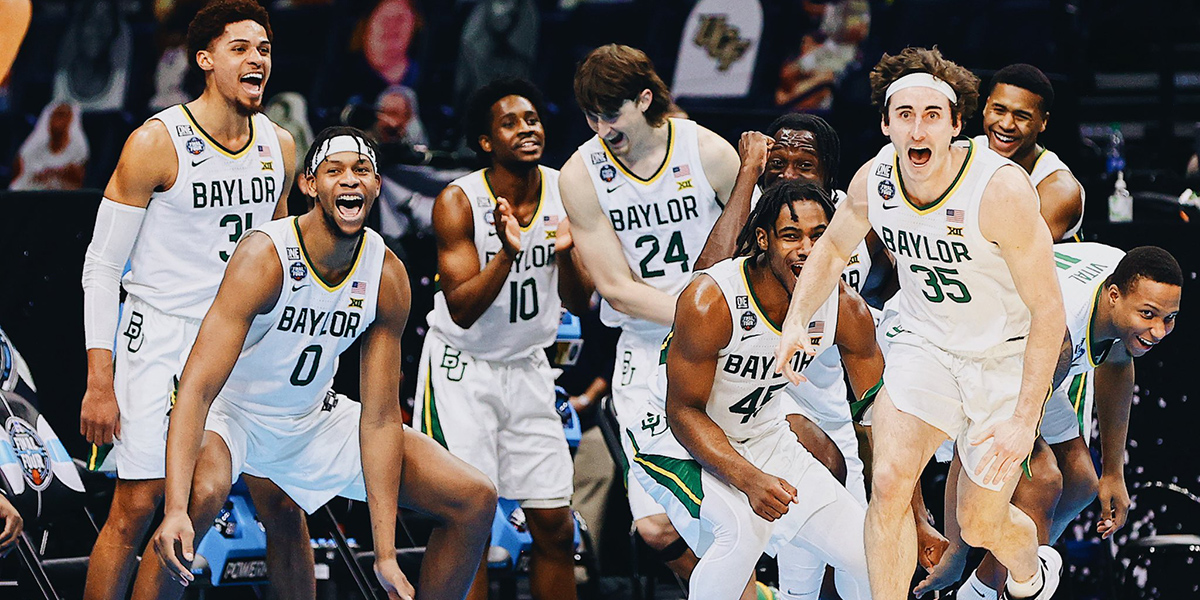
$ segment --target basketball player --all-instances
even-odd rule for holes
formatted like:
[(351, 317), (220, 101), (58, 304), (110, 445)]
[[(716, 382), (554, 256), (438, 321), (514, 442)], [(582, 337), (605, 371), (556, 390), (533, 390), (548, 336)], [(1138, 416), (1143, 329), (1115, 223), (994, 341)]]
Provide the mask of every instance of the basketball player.
[(1053, 152), (1038, 144), (1038, 136), (1047, 126), (1054, 99), (1054, 88), (1042, 71), (1029, 64), (1012, 64), (996, 72), (990, 83), (991, 90), (982, 113), (985, 135), (975, 138), (976, 142), (1017, 163), (1029, 174), (1040, 198), (1040, 211), (1055, 241), (1079, 241), (1084, 208), (1084, 189), (1064, 162)]
[[(1026, 494), (1028, 506), (1016, 504), (1035, 518), (1048, 543), (1055, 542), (1080, 512), (1100, 493), (1102, 519), (1096, 529), (1106, 539), (1125, 524), (1130, 501), (1124, 478), (1124, 451), (1134, 383), (1133, 358), (1144, 355), (1173, 330), (1180, 304), (1182, 273), (1172, 255), (1157, 247), (1137, 247), (1127, 254), (1116, 248), (1094, 243), (1056, 245), (1055, 257), (1073, 349), (1071, 366), (1065, 381), (1056, 389), (1047, 404), (1040, 432), (1057, 455), (1066, 445), (1079, 445), (1088, 461), (1087, 470), (1062, 468), (1063, 493), (1060, 499), (1054, 491)], [(995, 600), (1005, 572), (989, 554), (957, 592), (958, 598)], [(1085, 388), (1089, 381), (1095, 381), (1102, 454), (1102, 474), (1098, 480), (1086, 444), (1089, 438), (1092, 410)], [(919, 589), (920, 593), (956, 582), (966, 556), (955, 556), (949, 561), (958, 567)], [(1018, 488), (1036, 485), (1036, 480), (1023, 479)], [(1031, 502), (1044, 497), (1049, 501)]]
[[(643, 51), (612, 43), (593, 50), (577, 68), (574, 83), (576, 99), (596, 135), (579, 147), (562, 169), (559, 185), (563, 203), (570, 217), (571, 232), (582, 261), (603, 299), (600, 316), (605, 324), (623, 329), (616, 352), (612, 396), (622, 429), (640, 427), (649, 398), (660, 346), (673, 320), (676, 296), (692, 277), (693, 264), (737, 179), (739, 160), (733, 147), (719, 136), (689, 120), (666, 118), (671, 96)], [(677, 574), (686, 579), (696, 559), (657, 503), (627, 476), (631, 511), (639, 534)]]
[[(201, 326), (192, 355), (185, 366), (168, 433), (166, 514), (151, 543), (164, 568), (140, 571), (134, 598), (179, 597), (190, 580), (195, 532), (206, 532), (240, 472), (254, 472), (276, 483), (306, 511), (314, 511), (336, 495), (369, 502), (377, 576), (391, 598), (414, 598), (414, 590), (396, 564), (394, 535), (398, 502), (429, 513), (441, 522), (428, 542), (422, 567), (421, 598), (463, 598), (483, 551), (496, 503), (495, 489), (482, 473), (454, 457), (427, 437), (405, 433), (399, 403), (400, 343), (411, 299), (404, 266), (364, 224), (380, 189), (374, 145), (358, 129), (339, 127), (323, 130), (307, 154), (299, 188), (314, 201), (314, 208), (301, 217), (270, 222), (244, 238), (234, 253), (220, 289)], [(361, 337), (362, 406), (331, 391), (338, 356)]]
[[(223, 0), (204, 7), (189, 24), (188, 48), (205, 77), (205, 90), (197, 100), (159, 112), (131, 134), (104, 194), (83, 269), (85, 334), (88, 351), (88, 387), (81, 406), (81, 434), (95, 445), (114, 444), (107, 459), (115, 464), (118, 477), (109, 516), (91, 553), (85, 598), (123, 598), (136, 564), (136, 553), (163, 495), (165, 436), (175, 382), (237, 240), (245, 231), (286, 213), (286, 192), (291, 184), (294, 144), (290, 135), (260, 114), (264, 87), (271, 73), (271, 31), (267, 13), (254, 0)], [(267, 562), (274, 586), (284, 597), (314, 597), (313, 559), (304, 514), (273, 485), (248, 476), (247, 481), (268, 534)], [(119, 288), (123, 285), (129, 295), (118, 323)], [(132, 268), (122, 283), (121, 273), (128, 261)]]
[[(484, 86), (471, 97), (467, 113), (468, 141), (476, 151), (490, 160), (490, 166), (455, 180), (437, 197), (432, 219), (438, 244), (439, 283), (419, 366), (420, 389), (413, 418), (422, 432), (489, 476), (502, 497), (521, 501), (533, 541), (531, 591), (540, 600), (575, 597), (573, 521), (569, 506), (572, 490), (573, 467), (561, 420), (555, 408), (555, 376), (543, 349), (554, 341), (561, 316), (560, 296), (574, 314), (585, 314), (591, 292), (572, 256), (568, 221), (559, 196), (558, 171), (540, 166), (545, 136), (540, 117), (545, 107), (540, 93), (529, 81), (503, 78)], [(469, 597), (486, 600), (488, 591), (485, 560)]]
[(992, 551), (1009, 570), (1005, 597), (1048, 599), (1057, 587), (1062, 561), (1050, 546), (1038, 547), (1035, 522), (1009, 503), (1021, 464), (1030, 454), (1044, 401), (1049, 393), (1066, 323), (1055, 273), (1049, 231), (1039, 214), (1036, 194), (1027, 176), (997, 154), (970, 141), (963, 145), (950, 143), (976, 105), (978, 79), (934, 50), (907, 48), (895, 56), (885, 55), (871, 73), (872, 97), (882, 113), (881, 129), (892, 141), (857, 172), (841, 209), (809, 258), (792, 298), (777, 355), (777, 367), (795, 383), (802, 379), (786, 361), (797, 349), (814, 354), (805, 329), (860, 241), (872, 227), (896, 258), (900, 278), (898, 335), (893, 338), (881, 392), (875, 402), (873, 496), (867, 512), (866, 542), (873, 595), (877, 600), (903, 599), (916, 561), (910, 501), (921, 470), (943, 440), (954, 439), (968, 477), (960, 478), (958, 514), (965, 542)]
[[(767, 189), (739, 239), (739, 258), (726, 260), (700, 273), (679, 297), (674, 330), (663, 345), (666, 392), (665, 413), (628, 434), (635, 449), (633, 470), (645, 489), (665, 507), (671, 520), (701, 557), (690, 579), (690, 598), (733, 598), (744, 588), (762, 551), (774, 554), (785, 546), (797, 545), (835, 567), (842, 598), (869, 598), (865, 558), (861, 535), (864, 507), (802, 447), (784, 417), (786, 408), (777, 397), (789, 382), (774, 372), (772, 352), (778, 339), (778, 324), (787, 308), (789, 291), (813, 243), (821, 236), (834, 210), (829, 196), (814, 183), (790, 181)], [(884, 363), (873, 335), (874, 322), (866, 305), (847, 285), (829, 295), (808, 329), (821, 351), (840, 347), (856, 391), (866, 396), (878, 389)], [(796, 354), (801, 371), (813, 362), (811, 356)]]

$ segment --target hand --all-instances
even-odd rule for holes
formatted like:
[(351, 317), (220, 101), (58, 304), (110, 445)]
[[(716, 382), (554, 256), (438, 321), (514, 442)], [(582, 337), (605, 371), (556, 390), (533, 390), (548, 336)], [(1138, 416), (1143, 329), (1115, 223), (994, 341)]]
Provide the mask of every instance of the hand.
[(0, 533), (0, 555), (9, 550), (17, 540), (23, 528), (23, 520), (16, 508), (2, 495), (0, 495), (0, 521), (3, 521), (3, 529)]
[(522, 248), (520, 236), (520, 226), (510, 203), (505, 197), (498, 197), (496, 206), (493, 213), (497, 234), (502, 244), (503, 249), (509, 252), (512, 257)]
[(1098, 490), (1098, 498), (1101, 508), (1100, 513), (1101, 519), (1097, 525), (1097, 532), (1105, 539), (1110, 537), (1126, 523), (1131, 502), (1123, 476), (1100, 476)]
[(759, 177), (764, 172), (769, 151), (775, 142), (773, 138), (757, 131), (749, 131), (742, 134), (738, 144), (738, 150), (742, 168), (753, 170)]
[(942, 559), (949, 546), (949, 542), (933, 525), (929, 520), (918, 516), (917, 523), (918, 563), (927, 571), (932, 572)]
[(993, 442), (988, 452), (981, 460), (975, 472), (976, 475), (984, 475), (983, 481), (987, 486), (1009, 481), (1013, 475), (1020, 470), (1022, 464), (1031, 454), (1036, 436), (1034, 427), (1015, 417), (1010, 417), (987, 428), (974, 440), (969, 443), (974, 446), (983, 445), (989, 438)]
[(755, 469), (756, 473), (752, 475), (744, 482), (736, 487), (745, 493), (754, 512), (764, 519), (770, 522), (775, 521), (788, 512), (788, 503), (798, 503), (796, 489), (785, 480)]
[(374, 570), (378, 579), (388, 596), (389, 600), (413, 600), (415, 596), (415, 590), (399, 567), (395, 558), (378, 560), (375, 563)]
[(945, 589), (958, 583), (961, 578), (966, 564), (967, 554), (967, 547), (960, 543), (956, 548), (943, 554), (933, 567), (928, 569), (929, 573), (913, 590), (913, 595), (919, 597), (931, 592)]
[(571, 235), (568, 218), (564, 216), (560, 221), (558, 225), (555, 240), (555, 253), (560, 254), (566, 252), (573, 248), (573, 239)]
[(810, 344), (810, 340), (805, 327), (793, 325), (790, 321), (785, 320), (779, 343), (776, 349), (775, 355), (776, 363), (775, 372), (784, 375), (793, 385), (808, 380), (794, 369), (793, 360), (796, 354), (801, 352), (814, 357), (817, 349)]
[(120, 438), (120, 413), (114, 390), (111, 385), (89, 386), (82, 401), (80, 416), (80, 433), (89, 442), (98, 446), (111, 443), (114, 437)]
[[(186, 587), (194, 578), (190, 570), (190, 563), (194, 558), (193, 542), (194, 538), (194, 531), (190, 519), (186, 513), (173, 513), (165, 515), (162, 523), (152, 538), (154, 549), (163, 568), (173, 575), (178, 578), (180, 584)], [(185, 566), (182, 561), (187, 561), (189, 565)]]

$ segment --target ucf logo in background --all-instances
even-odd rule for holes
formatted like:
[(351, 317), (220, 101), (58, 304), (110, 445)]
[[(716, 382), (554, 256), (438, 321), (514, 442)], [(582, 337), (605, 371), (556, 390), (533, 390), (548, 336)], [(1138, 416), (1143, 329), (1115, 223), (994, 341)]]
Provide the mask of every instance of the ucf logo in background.
[(693, 40), (696, 46), (703, 48), (709, 56), (717, 61), (719, 71), (726, 71), (734, 63), (743, 57), (748, 49), (751, 42), (741, 36), (739, 28), (728, 24), (726, 14), (709, 14), (699, 15), (700, 25)]

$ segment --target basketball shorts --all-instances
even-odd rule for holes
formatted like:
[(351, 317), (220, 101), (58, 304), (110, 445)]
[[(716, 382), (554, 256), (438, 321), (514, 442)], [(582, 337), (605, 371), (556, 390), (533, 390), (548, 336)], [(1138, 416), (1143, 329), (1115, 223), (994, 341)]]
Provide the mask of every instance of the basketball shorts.
[[(841, 451), (844, 457), (847, 469), (846, 489), (864, 508), (867, 504), (865, 486), (864, 465), (859, 452), (859, 442), (846, 398), (846, 386), (840, 379), (828, 388), (817, 388), (804, 381), (798, 386), (789, 386), (784, 390), (793, 401), (785, 412), (803, 415), (819, 427), (831, 438)], [(830, 413), (836, 410), (840, 415), (836, 418), (829, 418)]]
[(1052, 445), (1063, 443), (1082, 436), (1085, 444), (1090, 444), (1094, 390), (1092, 383), (1092, 376), (1089, 371), (1069, 376), (1052, 394), (1047, 403), (1040, 431), (1046, 442)]
[(360, 404), (344, 396), (333, 395), (304, 415), (268, 416), (251, 413), (219, 395), (211, 406), (204, 428), (219, 435), (230, 449), (232, 484), (242, 473), (271, 480), (305, 511), (311, 514), (337, 495), (365, 502), (366, 496), (361, 459), (359, 433)]
[(897, 409), (917, 417), (945, 433), (955, 444), (966, 474), (979, 486), (994, 490), (1002, 489), (1003, 482), (984, 485), (983, 476), (974, 472), (991, 449), (992, 440), (979, 445), (971, 444), (985, 429), (1012, 416), (1016, 409), (1022, 377), (1025, 339), (999, 344), (985, 353), (968, 355), (948, 352), (933, 345), (914, 333), (901, 331), (892, 337), (884, 373), (884, 386)]
[[(731, 524), (718, 519), (716, 515), (726, 513), (730, 505), (754, 513), (744, 493), (703, 469), (688, 453), (670, 432), (663, 416), (660, 427), (625, 431), (634, 451), (630, 470), (648, 493), (664, 510), (679, 533), (698, 556), (702, 556), (713, 541), (714, 530), (728, 530)], [(764, 551), (774, 556), (779, 548), (791, 541), (814, 513), (838, 499), (841, 485), (798, 441), (786, 423), (782, 420), (766, 434), (741, 442), (730, 441), (736, 451), (764, 472), (785, 479), (799, 491), (799, 503), (789, 505), (788, 513), (771, 524), (774, 528)], [(705, 512), (705, 501), (721, 506), (726, 510)]]
[(464, 350), (450, 346), (433, 329), (425, 337), (418, 373), (419, 386), (414, 411), (414, 425), (457, 456), (486, 474), (496, 486), (501, 497), (519, 501), (524, 508), (558, 508), (568, 506), (573, 492), (573, 466), (561, 419), (555, 408), (554, 374), (544, 353), (538, 350), (526, 359), (503, 362), (477, 359)]
[(118, 478), (129, 480), (159, 479), (165, 477), (165, 454), (168, 417), (178, 380), (200, 327), (200, 321), (161, 313), (138, 298), (130, 295), (123, 306), (114, 353), (114, 389), (120, 413), (120, 438), (115, 440), (102, 468), (108, 470), (115, 467)]
[[(655, 429), (660, 425), (665, 428), (665, 414), (655, 408), (655, 395), (658, 388), (658, 367), (664, 339), (652, 335), (648, 336), (622, 331), (617, 344), (616, 358), (612, 380), (612, 398), (618, 422), (622, 430), (639, 430), (644, 427)], [(664, 513), (664, 508), (648, 494), (633, 472), (633, 459), (635, 452), (627, 435), (622, 437), (622, 445), (625, 455), (625, 477), (631, 513), (634, 521)], [(661, 389), (665, 391), (665, 382), (661, 382)]]

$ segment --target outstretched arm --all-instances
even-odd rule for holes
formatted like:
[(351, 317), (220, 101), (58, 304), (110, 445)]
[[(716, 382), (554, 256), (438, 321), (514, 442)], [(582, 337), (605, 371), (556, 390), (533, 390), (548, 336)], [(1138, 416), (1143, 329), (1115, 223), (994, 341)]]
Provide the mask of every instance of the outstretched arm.
[(373, 535), (377, 573), (394, 578), (400, 571), (396, 561), (394, 536), (400, 484), (404, 466), (404, 439), (403, 418), (399, 404), (401, 349), (400, 343), (410, 308), (410, 287), (405, 267), (395, 255), (387, 250), (381, 279), (376, 320), (364, 334), (361, 352), (361, 395), (360, 440), (363, 472)]
[[(749, 218), (757, 191), (757, 183), (764, 170), (769, 150), (774, 140), (764, 134), (754, 131), (742, 133), (739, 143), (740, 166), (736, 172), (736, 177), (723, 210), (708, 237), (704, 247), (694, 266), (695, 271), (705, 269), (720, 261), (735, 255), (738, 235)], [(709, 167), (705, 163), (705, 172), (709, 173)]]
[[(722, 429), (711, 419), (706, 410), (718, 366), (718, 353), (730, 340), (732, 329), (728, 306), (718, 285), (707, 275), (696, 278), (681, 295), (676, 314), (676, 327), (668, 342), (666, 412), (671, 431), (679, 441), (704, 468), (746, 494), (754, 511), (767, 521), (774, 521), (787, 512), (789, 503), (796, 501), (796, 490), (785, 480), (765, 473), (756, 467), (734, 449)], [(782, 384), (763, 392), (768, 395), (781, 389)]]
[(675, 298), (635, 278), (626, 260), (621, 244), (606, 215), (602, 212), (594, 189), (578, 152), (563, 167), (559, 181), (561, 197), (570, 218), (572, 238), (586, 271), (593, 279), (597, 290), (615, 309), (629, 316), (669, 326), (674, 318)]
[(1102, 471), (1099, 481), (1098, 495), (1100, 503), (1100, 519), (1097, 530), (1104, 538), (1108, 538), (1125, 524), (1131, 502), (1124, 475), (1127, 435), (1135, 378), (1134, 362), (1125, 351), (1119, 342), (1110, 352), (1108, 359), (1094, 370), (1094, 391), (1101, 443)]

